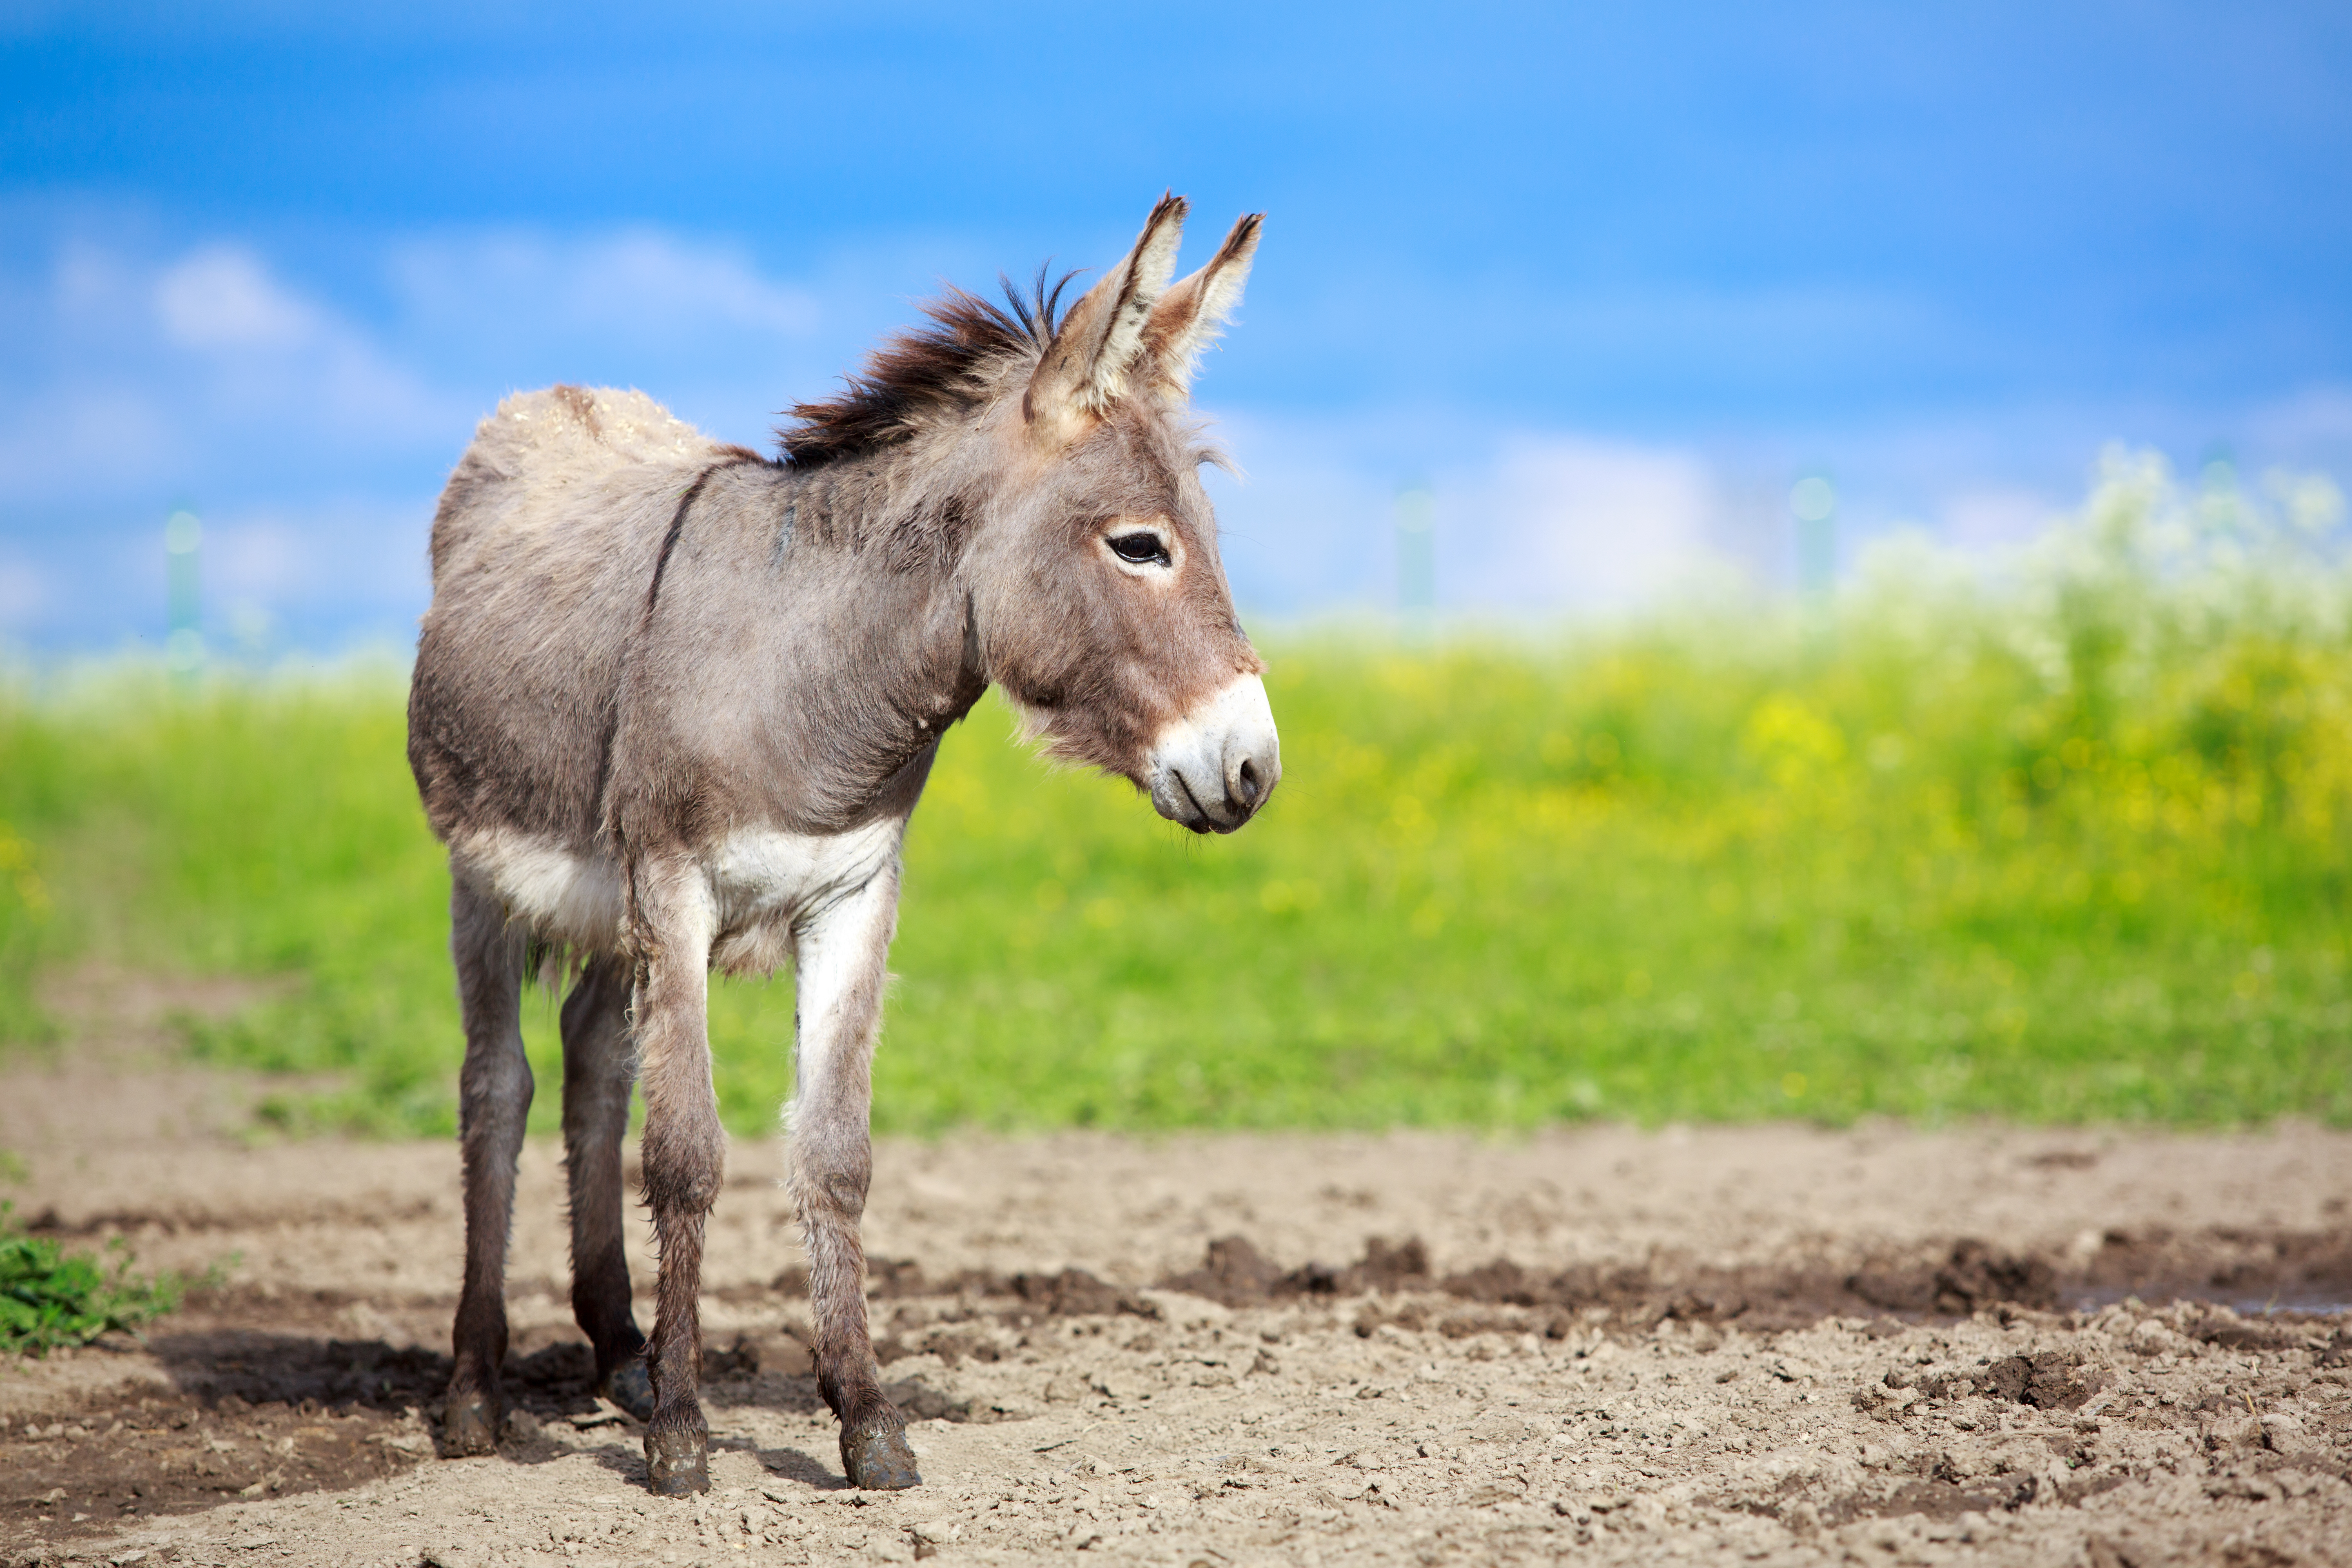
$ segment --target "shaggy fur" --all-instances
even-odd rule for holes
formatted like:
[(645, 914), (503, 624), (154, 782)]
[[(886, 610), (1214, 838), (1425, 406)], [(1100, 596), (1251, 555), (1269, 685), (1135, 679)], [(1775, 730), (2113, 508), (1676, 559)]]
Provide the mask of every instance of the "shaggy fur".
[(796, 423), (777, 432), (783, 458), (804, 468), (910, 438), (923, 428), (976, 413), (991, 400), (994, 369), (1005, 363), (1041, 356), (1059, 327), (1058, 302), (1073, 274), (1049, 285), (1042, 269), (1026, 299), (1009, 279), (1000, 279), (1006, 303), (1003, 307), (953, 287), (925, 309), (930, 325), (897, 334), (869, 356), (862, 371), (845, 379), (845, 391), (833, 399), (795, 405), (790, 411)]
[[(707, 1487), (707, 1436), (696, 1390), (702, 1230), (724, 1174), (705, 1026), (707, 972), (799, 968), (791, 1184), (806, 1226), (820, 1384), (842, 1421), (844, 1465), (861, 1486), (912, 1485), (916, 1468), (866, 1341), (858, 1225), (869, 1172), (869, 1067), (897, 904), (898, 845), (943, 731), (996, 682), (1058, 752), (1127, 775), (1188, 826), (1230, 832), (1261, 807), (1280, 771), (1256, 658), (1234, 616), (1181, 391), (1191, 356), (1237, 298), (1257, 229), (1247, 218), (1202, 274), (1168, 289), (1183, 203), (1166, 198), (1122, 263), (1057, 320), (1058, 287), (997, 307), (957, 291), (930, 309), (930, 324), (886, 343), (835, 400), (799, 405), (774, 462), (701, 436), (637, 393), (565, 386), (509, 397), (483, 423), (445, 490), (433, 531), (434, 601), (423, 625), (411, 691), (409, 754), (429, 820), (452, 853), (453, 938), (467, 1037), (463, 1099), (468, 1251), (446, 1420), (449, 1448), (477, 1452), (495, 1441), (506, 1331), (502, 1273), (516, 1152), (531, 1091), (516, 1003), (532, 946), (568, 950), (580, 978), (563, 1010), (566, 1150), (572, 1187), (575, 1310), (609, 1395), (647, 1416), (649, 1483), (663, 1493)], [(646, 1106), (644, 1186), (662, 1252), (655, 1332), (638, 1335), (621, 1249), (617, 1152), (633, 1048)]]

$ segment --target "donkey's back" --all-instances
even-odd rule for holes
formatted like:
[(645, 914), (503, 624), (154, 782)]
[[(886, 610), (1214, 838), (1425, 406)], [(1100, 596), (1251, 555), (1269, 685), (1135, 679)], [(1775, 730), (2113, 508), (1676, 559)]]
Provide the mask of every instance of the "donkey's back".
[(434, 599), (421, 631), (411, 694), (410, 758), (434, 831), (442, 838), (499, 832), (526, 834), (576, 852), (595, 838), (624, 658), (682, 495), (712, 462), (752, 455), (711, 440), (640, 393), (562, 385), (509, 396), (481, 425), (443, 492), (431, 535)]

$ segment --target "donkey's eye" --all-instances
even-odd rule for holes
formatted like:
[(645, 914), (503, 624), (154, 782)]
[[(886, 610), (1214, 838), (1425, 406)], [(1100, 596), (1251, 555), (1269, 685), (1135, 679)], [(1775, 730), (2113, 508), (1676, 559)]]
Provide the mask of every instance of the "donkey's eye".
[(1172, 559), (1160, 534), (1149, 531), (1138, 531), (1109, 537), (1107, 542), (1113, 552), (1124, 562), (1139, 565), (1151, 564), (1170, 565)]

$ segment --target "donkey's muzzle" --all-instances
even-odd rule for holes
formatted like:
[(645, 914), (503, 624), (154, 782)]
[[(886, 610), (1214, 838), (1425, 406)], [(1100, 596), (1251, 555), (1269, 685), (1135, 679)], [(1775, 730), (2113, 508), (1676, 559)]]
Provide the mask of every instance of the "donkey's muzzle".
[(1200, 833), (1234, 831), (1260, 810), (1280, 777), (1278, 737), (1262, 682), (1255, 675), (1239, 678), (1164, 728), (1150, 752), (1149, 790), (1156, 809), (1164, 816)]

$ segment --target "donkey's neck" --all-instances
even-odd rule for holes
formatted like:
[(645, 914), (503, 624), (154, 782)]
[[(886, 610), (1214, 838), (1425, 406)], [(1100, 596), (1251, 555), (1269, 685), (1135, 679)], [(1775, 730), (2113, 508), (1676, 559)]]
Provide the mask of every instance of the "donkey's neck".
[(812, 469), (783, 468), (779, 476), (786, 510), (776, 550), (784, 553), (803, 543), (817, 550), (846, 550), (878, 569), (896, 574), (951, 572), (968, 525), (979, 510), (967, 484), (958, 484), (957, 464), (899, 446), (867, 454), (834, 459)]
[(985, 689), (969, 597), (954, 569), (969, 501), (894, 452), (834, 460), (808, 472), (787, 468), (745, 470), (744, 479), (766, 488), (765, 504), (733, 510), (760, 519), (767, 536), (751, 541), (769, 591), (766, 613), (757, 616), (752, 667), (772, 672), (772, 682), (754, 699), (765, 768), (780, 787), (768, 805), (803, 830), (829, 830), (910, 808), (942, 731), (963, 717)]

